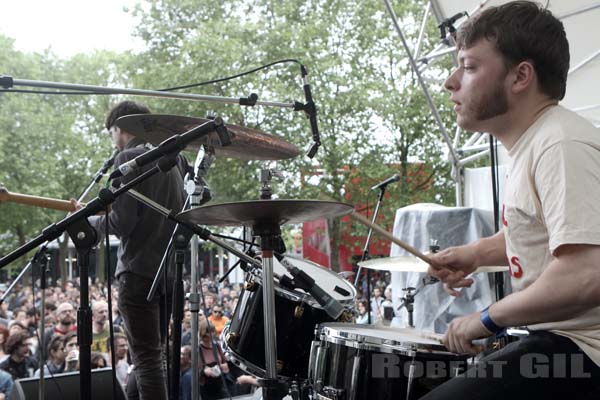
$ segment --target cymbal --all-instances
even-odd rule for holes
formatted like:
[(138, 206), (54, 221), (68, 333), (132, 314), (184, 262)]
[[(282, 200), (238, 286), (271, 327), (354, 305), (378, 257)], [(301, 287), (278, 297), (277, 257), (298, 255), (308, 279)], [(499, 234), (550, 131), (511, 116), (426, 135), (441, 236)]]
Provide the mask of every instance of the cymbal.
[[(188, 144), (185, 150), (198, 151), (202, 145), (212, 146), (217, 155), (246, 160), (275, 160), (293, 158), (301, 153), (298, 148), (282, 139), (259, 130), (235, 125), (226, 124), (232, 142), (229, 146), (222, 147), (215, 131)], [(116, 121), (116, 125), (120, 128), (147, 142), (156, 146), (172, 136), (184, 133), (210, 120), (191, 117), (160, 114), (135, 114), (121, 117)]]
[(333, 218), (351, 213), (354, 208), (348, 204), (331, 201), (305, 200), (259, 200), (217, 204), (199, 207), (179, 213), (177, 217), (189, 222), (200, 225), (221, 226), (253, 226), (259, 224), (274, 224), (278, 225), (298, 223), (324, 218)]
[[(396, 272), (417, 272), (426, 273), (428, 269), (429, 265), (423, 261), (415, 257), (409, 256), (399, 256), (395, 257), (378, 258), (360, 262), (357, 264), (364, 268)], [(487, 273), (509, 271), (509, 266), (484, 266), (476, 269), (473, 273), (485, 272)]]

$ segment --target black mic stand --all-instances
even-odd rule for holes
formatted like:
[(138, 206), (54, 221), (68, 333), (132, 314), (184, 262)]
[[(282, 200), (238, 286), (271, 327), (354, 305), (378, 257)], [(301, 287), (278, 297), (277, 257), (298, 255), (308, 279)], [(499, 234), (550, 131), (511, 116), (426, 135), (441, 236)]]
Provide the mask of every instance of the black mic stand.
[(193, 233), (188, 229), (182, 225), (178, 225), (177, 229), (174, 235), (173, 247), (175, 251), (175, 280), (173, 290), (173, 305), (172, 358), (171, 393), (171, 399), (179, 399), (180, 366), (181, 348), (181, 341), (184, 301), (183, 269), (187, 247)]
[[(40, 326), (38, 330), (40, 337), (40, 342), (39, 361), (38, 363), (40, 374), (38, 389), (38, 397), (40, 400), (45, 398), (45, 373), (44, 369), (46, 356), (46, 352), (44, 340), (45, 332), (45, 305), (47, 282), (47, 274), (48, 264), (47, 247), (53, 240), (49, 240), (40, 246), (33, 257), (23, 269), (7, 289), (0, 299), (0, 304), (2, 304), (15, 286), (32, 267), (37, 267), (40, 276), (41, 300)], [(113, 154), (94, 175), (91, 181), (78, 198), (78, 202), (81, 202), (106, 173), (113, 163), (116, 152)]]
[[(371, 324), (371, 298), (370, 300), (371, 293), (370, 289), (371, 283), (371, 272), (368, 268), (366, 273), (367, 285), (367, 300), (368, 304), (367, 311), (367, 320), (368, 324)], [(379, 209), (383, 201), (384, 193), (388, 184), (380, 186), (380, 191), (372, 219), (372, 223), (375, 224)], [(373, 229), (369, 228), (368, 234), (365, 243), (362, 256), (361, 258), (361, 262), (367, 260), (369, 257), (369, 253), (368, 248), (371, 240)], [(362, 266), (359, 266), (356, 276), (354, 285), (356, 286), (360, 277)]]

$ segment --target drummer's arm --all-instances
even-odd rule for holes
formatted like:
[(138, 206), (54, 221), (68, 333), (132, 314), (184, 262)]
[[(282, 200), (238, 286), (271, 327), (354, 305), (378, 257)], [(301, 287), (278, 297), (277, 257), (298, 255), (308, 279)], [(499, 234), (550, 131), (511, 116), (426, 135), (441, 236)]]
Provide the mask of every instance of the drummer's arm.
[(492, 236), (480, 239), (470, 244), (474, 247), (475, 255), (476, 253), (475, 267), (486, 266), (502, 266), (509, 265), (506, 253), (506, 246), (504, 233), (502, 230)]
[(490, 237), (480, 239), (467, 245), (455, 247), (451, 247), (431, 256), (431, 265), (428, 270), (428, 274), (442, 281), (445, 289), (448, 293), (454, 296), (459, 296), (460, 292), (454, 289), (469, 286), (474, 282), (472, 278), (465, 278), (465, 276), (473, 272), (478, 266), (508, 265), (508, 261), (506, 255), (506, 247), (504, 233), (501, 231)]
[(519, 292), (511, 294), (490, 307), (489, 314), (492, 320), (499, 326), (505, 327), (530, 325), (531, 324), (564, 320), (582, 313), (589, 309), (600, 305), (600, 245), (567, 244), (559, 247), (554, 253), (555, 257), (538, 279), (527, 288)]

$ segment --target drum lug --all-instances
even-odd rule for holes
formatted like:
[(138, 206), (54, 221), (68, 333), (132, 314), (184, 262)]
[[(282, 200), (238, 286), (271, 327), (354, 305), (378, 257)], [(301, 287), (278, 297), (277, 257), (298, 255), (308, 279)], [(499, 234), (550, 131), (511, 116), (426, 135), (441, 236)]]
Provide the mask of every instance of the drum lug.
[(244, 290), (251, 292), (253, 292), (257, 290), (258, 286), (255, 281), (251, 280), (250, 281), (246, 281), (244, 284)]
[(236, 345), (239, 339), (239, 334), (235, 332), (228, 332), (226, 336), (226, 342), (230, 345)]
[(282, 371), (285, 365), (284, 361), (282, 360), (276, 360), (276, 368), (278, 373)]
[(344, 391), (343, 389), (339, 389), (329, 386), (327, 386), (322, 389), (323, 394), (325, 395), (327, 399), (334, 400), (340, 400), (344, 399)]
[(300, 305), (297, 305), (294, 310), (294, 317), (297, 319), (301, 318), (303, 316), (304, 312), (304, 307)]

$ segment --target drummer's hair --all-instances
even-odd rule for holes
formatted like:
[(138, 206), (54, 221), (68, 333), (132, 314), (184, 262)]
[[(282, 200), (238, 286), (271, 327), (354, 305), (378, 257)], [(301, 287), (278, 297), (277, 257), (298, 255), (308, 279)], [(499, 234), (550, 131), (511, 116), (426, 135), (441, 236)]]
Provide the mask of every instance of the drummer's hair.
[(489, 7), (463, 24), (457, 34), (457, 46), (460, 50), (469, 48), (482, 39), (486, 39), (493, 43), (504, 59), (507, 70), (524, 61), (529, 61), (533, 64), (539, 83), (541, 91), (552, 99), (560, 100), (565, 96), (567, 76), (570, 60), (569, 45), (562, 22), (552, 15), (550, 11), (537, 3), (528, 1), (515, 1), (496, 7)]
[(106, 130), (110, 130), (114, 126), (117, 119), (121, 117), (126, 115), (137, 114), (147, 114), (151, 113), (150, 109), (144, 104), (127, 100), (129, 101), (123, 101), (117, 104), (112, 108), (107, 117), (105, 123)]

